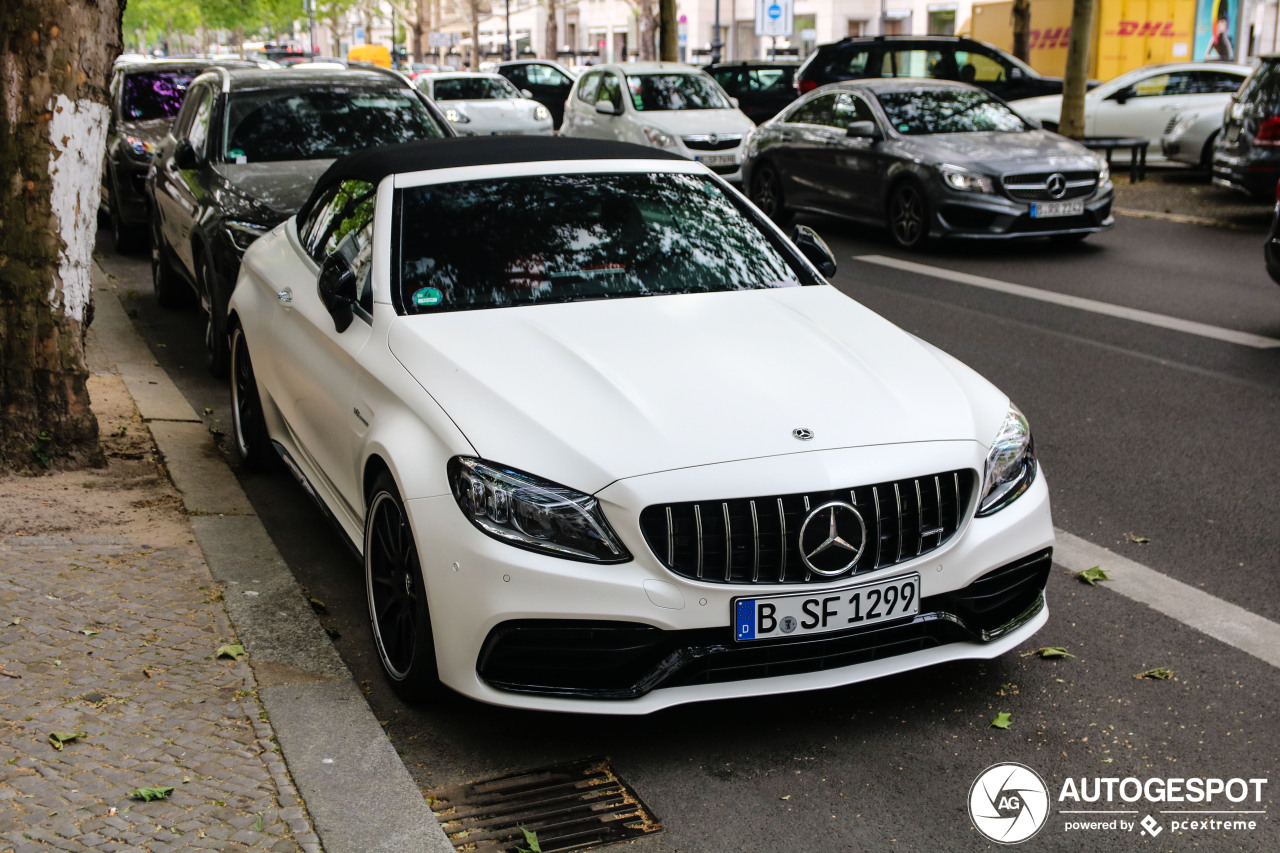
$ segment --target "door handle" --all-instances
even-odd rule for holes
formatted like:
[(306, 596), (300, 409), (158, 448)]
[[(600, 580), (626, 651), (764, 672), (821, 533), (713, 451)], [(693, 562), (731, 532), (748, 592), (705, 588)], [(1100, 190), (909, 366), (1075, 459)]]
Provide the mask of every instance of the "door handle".
[(293, 299), (292, 291), (288, 288), (284, 288), (276, 293), (279, 302), (286, 306), (291, 306)]

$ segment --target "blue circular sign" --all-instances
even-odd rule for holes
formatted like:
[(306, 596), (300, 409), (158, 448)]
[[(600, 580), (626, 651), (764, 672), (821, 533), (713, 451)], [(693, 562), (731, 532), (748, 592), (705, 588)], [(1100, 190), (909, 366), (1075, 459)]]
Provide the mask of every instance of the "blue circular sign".
[(767, 13), (770, 18), (775, 20), (780, 18), (782, 14), (782, 7), (777, 3), (773, 3), (767, 8)]

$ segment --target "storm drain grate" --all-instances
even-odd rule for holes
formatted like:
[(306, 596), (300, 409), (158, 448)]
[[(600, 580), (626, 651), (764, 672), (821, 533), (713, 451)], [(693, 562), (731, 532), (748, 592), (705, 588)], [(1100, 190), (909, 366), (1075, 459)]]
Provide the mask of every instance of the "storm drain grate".
[(568, 851), (637, 838), (663, 829), (629, 786), (615, 775), (605, 759), (595, 758), (513, 773), (501, 777), (427, 791), (426, 798), (455, 849), (483, 853), (514, 850), (526, 842), (521, 827), (536, 832), (541, 851)]

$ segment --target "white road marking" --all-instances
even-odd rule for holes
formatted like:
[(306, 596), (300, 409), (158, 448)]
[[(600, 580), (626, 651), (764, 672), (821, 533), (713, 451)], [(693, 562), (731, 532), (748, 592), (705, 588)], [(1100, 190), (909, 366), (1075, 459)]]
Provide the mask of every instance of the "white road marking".
[(1053, 557), (1055, 562), (1074, 573), (1098, 566), (1107, 571), (1111, 579), (1098, 584), (1140, 603), (1280, 669), (1280, 625), (1242, 608), (1064, 531), (1055, 529), (1056, 541)]
[(853, 256), (854, 260), (902, 270), (1026, 298), (1119, 318), (1226, 342), (1261, 349), (1280, 348), (1280, 339), (1267, 337), (1146, 311), (1030, 287), (981, 276), (879, 255)]

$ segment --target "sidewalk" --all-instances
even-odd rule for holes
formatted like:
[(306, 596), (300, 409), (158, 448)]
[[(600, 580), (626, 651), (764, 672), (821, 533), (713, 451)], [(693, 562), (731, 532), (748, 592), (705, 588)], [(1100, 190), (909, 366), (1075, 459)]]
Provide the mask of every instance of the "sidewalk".
[(1213, 185), (1205, 171), (1172, 166), (1149, 166), (1145, 181), (1129, 184), (1127, 166), (1118, 166), (1112, 174), (1116, 195), (1114, 209), (1120, 215), (1154, 218), (1264, 233), (1270, 225), (1275, 202), (1253, 200), (1242, 193)]
[[(327, 851), (337, 853), (448, 851), (452, 849), (200, 420), (136, 334), (113, 289), (95, 266), (95, 315), (87, 350), (94, 380), (126, 387), (138, 412), (128, 459), (164, 459), (157, 485), (143, 495), (101, 494), (90, 471), (68, 486), (104, 503), (168, 506), (179, 535), (156, 544), (144, 523), (89, 536), (75, 527), (41, 535), (18, 535), (27, 512), (18, 512), (0, 540), (0, 851), (213, 850)], [(0, 500), (36, 500), (51, 479), (0, 478)], [(139, 788), (173, 788), (167, 797), (146, 802), (129, 795)], [(238, 643), (247, 653), (238, 659), (217, 656), (219, 648)], [(49, 735), (79, 735), (56, 749)]]

